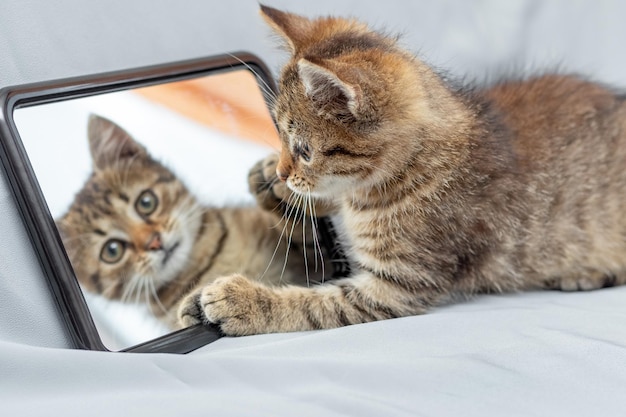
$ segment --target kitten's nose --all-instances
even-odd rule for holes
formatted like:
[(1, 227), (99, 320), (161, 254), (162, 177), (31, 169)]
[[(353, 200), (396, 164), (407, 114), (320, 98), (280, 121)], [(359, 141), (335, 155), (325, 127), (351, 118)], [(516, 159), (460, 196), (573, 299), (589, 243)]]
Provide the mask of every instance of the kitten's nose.
[(162, 248), (162, 243), (161, 238), (159, 232), (152, 234), (145, 246), (146, 250), (156, 251), (157, 250), (161, 250)]
[(291, 163), (292, 157), (286, 147), (283, 147), (276, 167), (276, 174), (279, 179), (284, 182), (288, 179), (292, 169)]
[(289, 174), (277, 168), (276, 171), (277, 176), (281, 181), (285, 182), (288, 178)]

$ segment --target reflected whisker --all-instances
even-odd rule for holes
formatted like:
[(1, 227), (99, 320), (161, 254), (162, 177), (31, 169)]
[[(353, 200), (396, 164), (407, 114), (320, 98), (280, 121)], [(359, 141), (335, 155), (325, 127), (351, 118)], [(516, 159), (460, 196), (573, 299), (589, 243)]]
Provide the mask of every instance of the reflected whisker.
[(170, 314), (171, 314), (171, 312), (167, 310), (163, 304), (158, 296), (158, 293), (155, 284), (153, 280), (150, 280), (149, 283), (150, 288), (153, 300), (155, 301), (158, 306), (166, 316)]

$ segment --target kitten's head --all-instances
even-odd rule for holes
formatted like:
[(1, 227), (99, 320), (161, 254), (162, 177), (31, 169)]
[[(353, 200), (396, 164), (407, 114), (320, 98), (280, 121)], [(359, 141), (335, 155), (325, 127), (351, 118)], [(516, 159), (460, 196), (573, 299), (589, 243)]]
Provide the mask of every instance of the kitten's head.
[(330, 197), (362, 186), (369, 187), (393, 175), (391, 167), (399, 164), (422, 146), (421, 142), (413, 140), (416, 132), (441, 122), (441, 114), (428, 98), (425, 86), (434, 83), (440, 85), (441, 81), (429, 68), (398, 47), (396, 39), (371, 30), (365, 25), (353, 20), (330, 17), (311, 20), (304, 17), (261, 6), (262, 15), (272, 28), (284, 39), (291, 56), (281, 73), (279, 84), (280, 91), (275, 103), (274, 112), (282, 143), (282, 151), (276, 174), (293, 190), (300, 193), (310, 192), (320, 197)]
[(57, 223), (63, 241), (79, 281), (89, 291), (99, 293), (109, 298), (132, 299), (137, 295), (142, 302), (162, 285), (174, 279), (187, 265), (194, 241), (201, 227), (201, 208), (182, 183), (166, 168), (151, 158), (144, 147), (132, 139), (127, 132), (113, 122), (98, 116), (91, 116), (88, 125), (88, 138), (93, 164), (93, 172), (81, 190), (77, 194), (68, 211)]

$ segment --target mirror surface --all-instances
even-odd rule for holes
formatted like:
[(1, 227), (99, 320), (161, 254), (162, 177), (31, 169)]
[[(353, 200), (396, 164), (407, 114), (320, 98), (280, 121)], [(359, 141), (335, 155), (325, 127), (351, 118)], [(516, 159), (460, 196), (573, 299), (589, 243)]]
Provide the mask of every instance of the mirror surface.
[[(93, 170), (87, 131), (89, 115), (97, 115), (110, 120), (128, 132), (132, 138), (144, 146), (152, 157), (167, 167), (182, 181), (201, 204), (213, 206), (254, 204), (248, 190), (247, 177), (249, 168), (259, 160), (279, 148), (278, 136), (256, 77), (248, 69), (237, 69), (174, 82), (14, 109), (13, 118), (53, 218), (58, 219), (66, 213), (76, 194), (84, 185)], [(168, 328), (151, 314), (138, 295), (124, 303), (109, 300), (87, 291), (83, 291), (103, 343), (109, 350), (117, 350), (141, 343), (170, 332)]]

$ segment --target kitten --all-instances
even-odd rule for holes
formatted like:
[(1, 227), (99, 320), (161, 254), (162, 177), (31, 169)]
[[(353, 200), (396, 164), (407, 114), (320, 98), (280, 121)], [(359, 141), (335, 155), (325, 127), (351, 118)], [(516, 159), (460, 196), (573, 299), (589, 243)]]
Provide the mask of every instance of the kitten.
[[(322, 267), (305, 269), (303, 246), (309, 253), (310, 261), (315, 255), (316, 243), (310, 231), (282, 222), (279, 212), (270, 212), (281, 203), (263, 187), (263, 171), (269, 165), (260, 163), (251, 171), (250, 181), (260, 204), (267, 208), (248, 207), (214, 208), (202, 206), (174, 174), (150, 156), (144, 147), (131, 138), (129, 134), (110, 120), (97, 116), (91, 116), (88, 123), (88, 139), (93, 162), (93, 172), (64, 215), (56, 222), (77, 277), (84, 289), (111, 299), (147, 302), (153, 313), (172, 328), (177, 328), (176, 311), (181, 300), (189, 293), (204, 286), (219, 276), (237, 271), (255, 278), (263, 277), (269, 284), (278, 285), (283, 283), (306, 284), (305, 279), (321, 280)], [(291, 246), (287, 264), (284, 260), (289, 242)]]
[(375, 32), (357, 21), (331, 17), (314, 20), (262, 6), (262, 16), (285, 41), (292, 56), (282, 71), (274, 110), (283, 146), (275, 173), (294, 193), (332, 202), (343, 228), (342, 242), (352, 262), (353, 273), (347, 278), (309, 288), (270, 288), (237, 275), (215, 281), (182, 307), (179, 314), (184, 322), (208, 321), (219, 324), (226, 334), (236, 335), (321, 329), (419, 314), (458, 295), (537, 289), (587, 290), (626, 283), (626, 105), (624, 96), (575, 76), (551, 74), (520, 80), (503, 80), (487, 88), (459, 88), (450, 84), (424, 63), (398, 46), (395, 39)]

